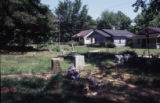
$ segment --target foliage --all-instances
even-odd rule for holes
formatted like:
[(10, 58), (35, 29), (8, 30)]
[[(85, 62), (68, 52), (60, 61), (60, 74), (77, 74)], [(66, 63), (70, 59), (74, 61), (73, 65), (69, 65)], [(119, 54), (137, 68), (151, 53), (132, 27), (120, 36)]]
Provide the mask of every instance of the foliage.
[(0, 34), (1, 44), (6, 45), (14, 45), (14, 43), (24, 46), (28, 43), (38, 43), (43, 41), (44, 42), (48, 40), (53, 34), (55, 26), (53, 24), (54, 20), (54, 16), (48, 8), (47, 6), (40, 3), (40, 0), (1, 0), (0, 3), (1, 16), (0, 19), (2, 25), (0, 26), (1, 30), (1, 36)]
[(108, 42), (107, 45), (108, 48), (115, 48), (116, 47), (114, 43), (112, 42)]
[(147, 14), (150, 14), (151, 12), (156, 15), (158, 14), (160, 10), (160, 6), (158, 5), (160, 5), (160, 1), (158, 0), (138, 0), (131, 6), (135, 7), (135, 11), (138, 11), (140, 7), (141, 8), (143, 9), (141, 10), (147, 12)]
[(109, 28), (109, 29), (113, 27), (114, 25), (116, 29), (128, 29), (129, 25), (130, 27), (131, 22), (130, 18), (125, 15), (125, 14), (120, 11), (117, 12), (117, 13), (106, 11), (105, 11), (101, 14), (101, 18), (98, 19), (98, 23), (97, 28), (101, 29), (104, 28)]
[(79, 45), (84, 45), (84, 40), (79, 40)]
[(71, 40), (72, 35), (73, 35), (78, 32), (84, 29), (88, 29), (96, 27), (94, 26), (96, 23), (96, 22), (92, 20), (92, 19), (88, 14), (88, 10), (87, 5), (83, 5), (82, 7), (82, 3), (81, 0), (77, 0), (73, 1), (69, 0), (63, 0), (65, 1), (60, 1), (58, 5), (58, 6), (55, 11), (60, 27), (59, 26), (60, 32), (60, 33), (64, 35), (61, 35), (61, 39), (63, 41), (67, 41)]
[[(160, 27), (160, 13), (157, 15), (155, 15), (149, 14), (153, 17), (150, 18), (149, 15), (148, 16), (145, 12), (141, 12), (143, 13), (137, 15), (134, 20), (134, 21), (136, 24), (133, 29), (134, 29), (135, 34), (136, 33), (141, 30), (145, 28), (146, 27), (151, 26), (156, 27)], [(151, 19), (149, 21), (148, 17), (149, 18)]]
[(136, 17), (134, 21), (135, 21), (136, 25), (137, 26), (133, 27), (131, 31), (135, 32), (136, 33), (140, 30), (145, 28), (146, 27), (151, 26), (156, 27), (160, 27), (160, 12), (159, 14), (160, 8), (160, 1), (158, 0), (138, 0), (131, 6), (135, 7), (135, 11), (136, 13), (139, 9), (140, 7), (142, 11), (141, 14), (140, 14)]

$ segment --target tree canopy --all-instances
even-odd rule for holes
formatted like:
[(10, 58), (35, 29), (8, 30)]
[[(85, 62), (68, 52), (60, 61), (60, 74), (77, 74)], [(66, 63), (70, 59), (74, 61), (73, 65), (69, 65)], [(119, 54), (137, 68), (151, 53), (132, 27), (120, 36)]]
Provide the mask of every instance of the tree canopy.
[(55, 12), (59, 23), (60, 27), (59, 26), (61, 36), (61, 40), (66, 41), (70, 40), (72, 35), (75, 33), (76, 33), (84, 29), (89, 29), (97, 27), (95, 26), (96, 22), (92, 20), (92, 19), (88, 14), (88, 10), (87, 5), (82, 5), (82, 4), (81, 0), (73, 0), (75, 1), (67, 0), (63, 0), (65, 1), (60, 1), (58, 5), (58, 7), (57, 7)]
[(6, 45), (8, 44), (9, 45), (14, 43), (23, 45), (23, 46), (30, 42), (34, 42), (39, 43), (37, 42), (47, 41), (52, 33), (54, 29), (54, 25), (53, 24), (54, 20), (54, 16), (47, 6), (40, 3), (40, 0), (1, 0), (0, 3), (0, 11), (1, 15), (0, 19), (1, 23), (1, 33), (0, 37), (1, 41), (1, 44)]
[(97, 20), (98, 22), (98, 26), (96, 27), (100, 29), (105, 28), (112, 28), (112, 26), (114, 26), (118, 29), (126, 29), (130, 26), (131, 22), (130, 18), (125, 15), (125, 14), (120, 11), (117, 12), (117, 13), (106, 11), (104, 11), (101, 16), (102, 17)]
[(135, 6), (135, 11), (138, 11), (140, 7), (142, 10), (143, 11), (144, 11), (148, 14), (152, 12), (154, 14), (156, 14), (157, 16), (160, 11), (160, 0), (137, 0), (133, 5), (134, 8)]

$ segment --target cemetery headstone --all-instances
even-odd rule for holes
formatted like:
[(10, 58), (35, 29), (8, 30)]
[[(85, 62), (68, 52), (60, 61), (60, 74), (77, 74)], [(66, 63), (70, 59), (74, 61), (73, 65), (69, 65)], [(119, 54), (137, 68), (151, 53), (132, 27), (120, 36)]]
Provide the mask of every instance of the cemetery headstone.
[(72, 43), (72, 52), (74, 52), (74, 45)]
[(83, 55), (75, 55), (75, 67), (78, 68), (83, 68), (85, 64), (85, 60)]
[(123, 61), (123, 55), (115, 55), (115, 61), (118, 63), (122, 63)]
[(60, 73), (61, 72), (61, 68), (60, 63), (61, 59), (59, 58), (52, 58), (51, 61), (51, 69), (52, 69), (54, 73)]

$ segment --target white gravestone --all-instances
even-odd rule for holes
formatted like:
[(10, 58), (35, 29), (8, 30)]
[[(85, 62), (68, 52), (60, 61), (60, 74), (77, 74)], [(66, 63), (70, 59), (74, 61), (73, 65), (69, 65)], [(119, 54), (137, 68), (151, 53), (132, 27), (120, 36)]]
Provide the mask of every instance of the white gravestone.
[(83, 55), (75, 55), (75, 66), (77, 69), (80, 68), (82, 69), (83, 68), (85, 64), (85, 60)]

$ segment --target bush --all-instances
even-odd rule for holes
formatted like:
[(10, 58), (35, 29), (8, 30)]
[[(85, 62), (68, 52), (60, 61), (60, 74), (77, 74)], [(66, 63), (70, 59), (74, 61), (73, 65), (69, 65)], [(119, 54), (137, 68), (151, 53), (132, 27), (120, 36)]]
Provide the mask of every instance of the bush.
[(115, 48), (116, 47), (114, 43), (112, 42), (108, 42), (107, 45), (108, 48)]
[(130, 39), (127, 43), (127, 47), (128, 46), (132, 47), (133, 44), (131, 40)]
[(83, 40), (80, 40), (79, 43), (79, 45), (83, 45), (84, 44)]

